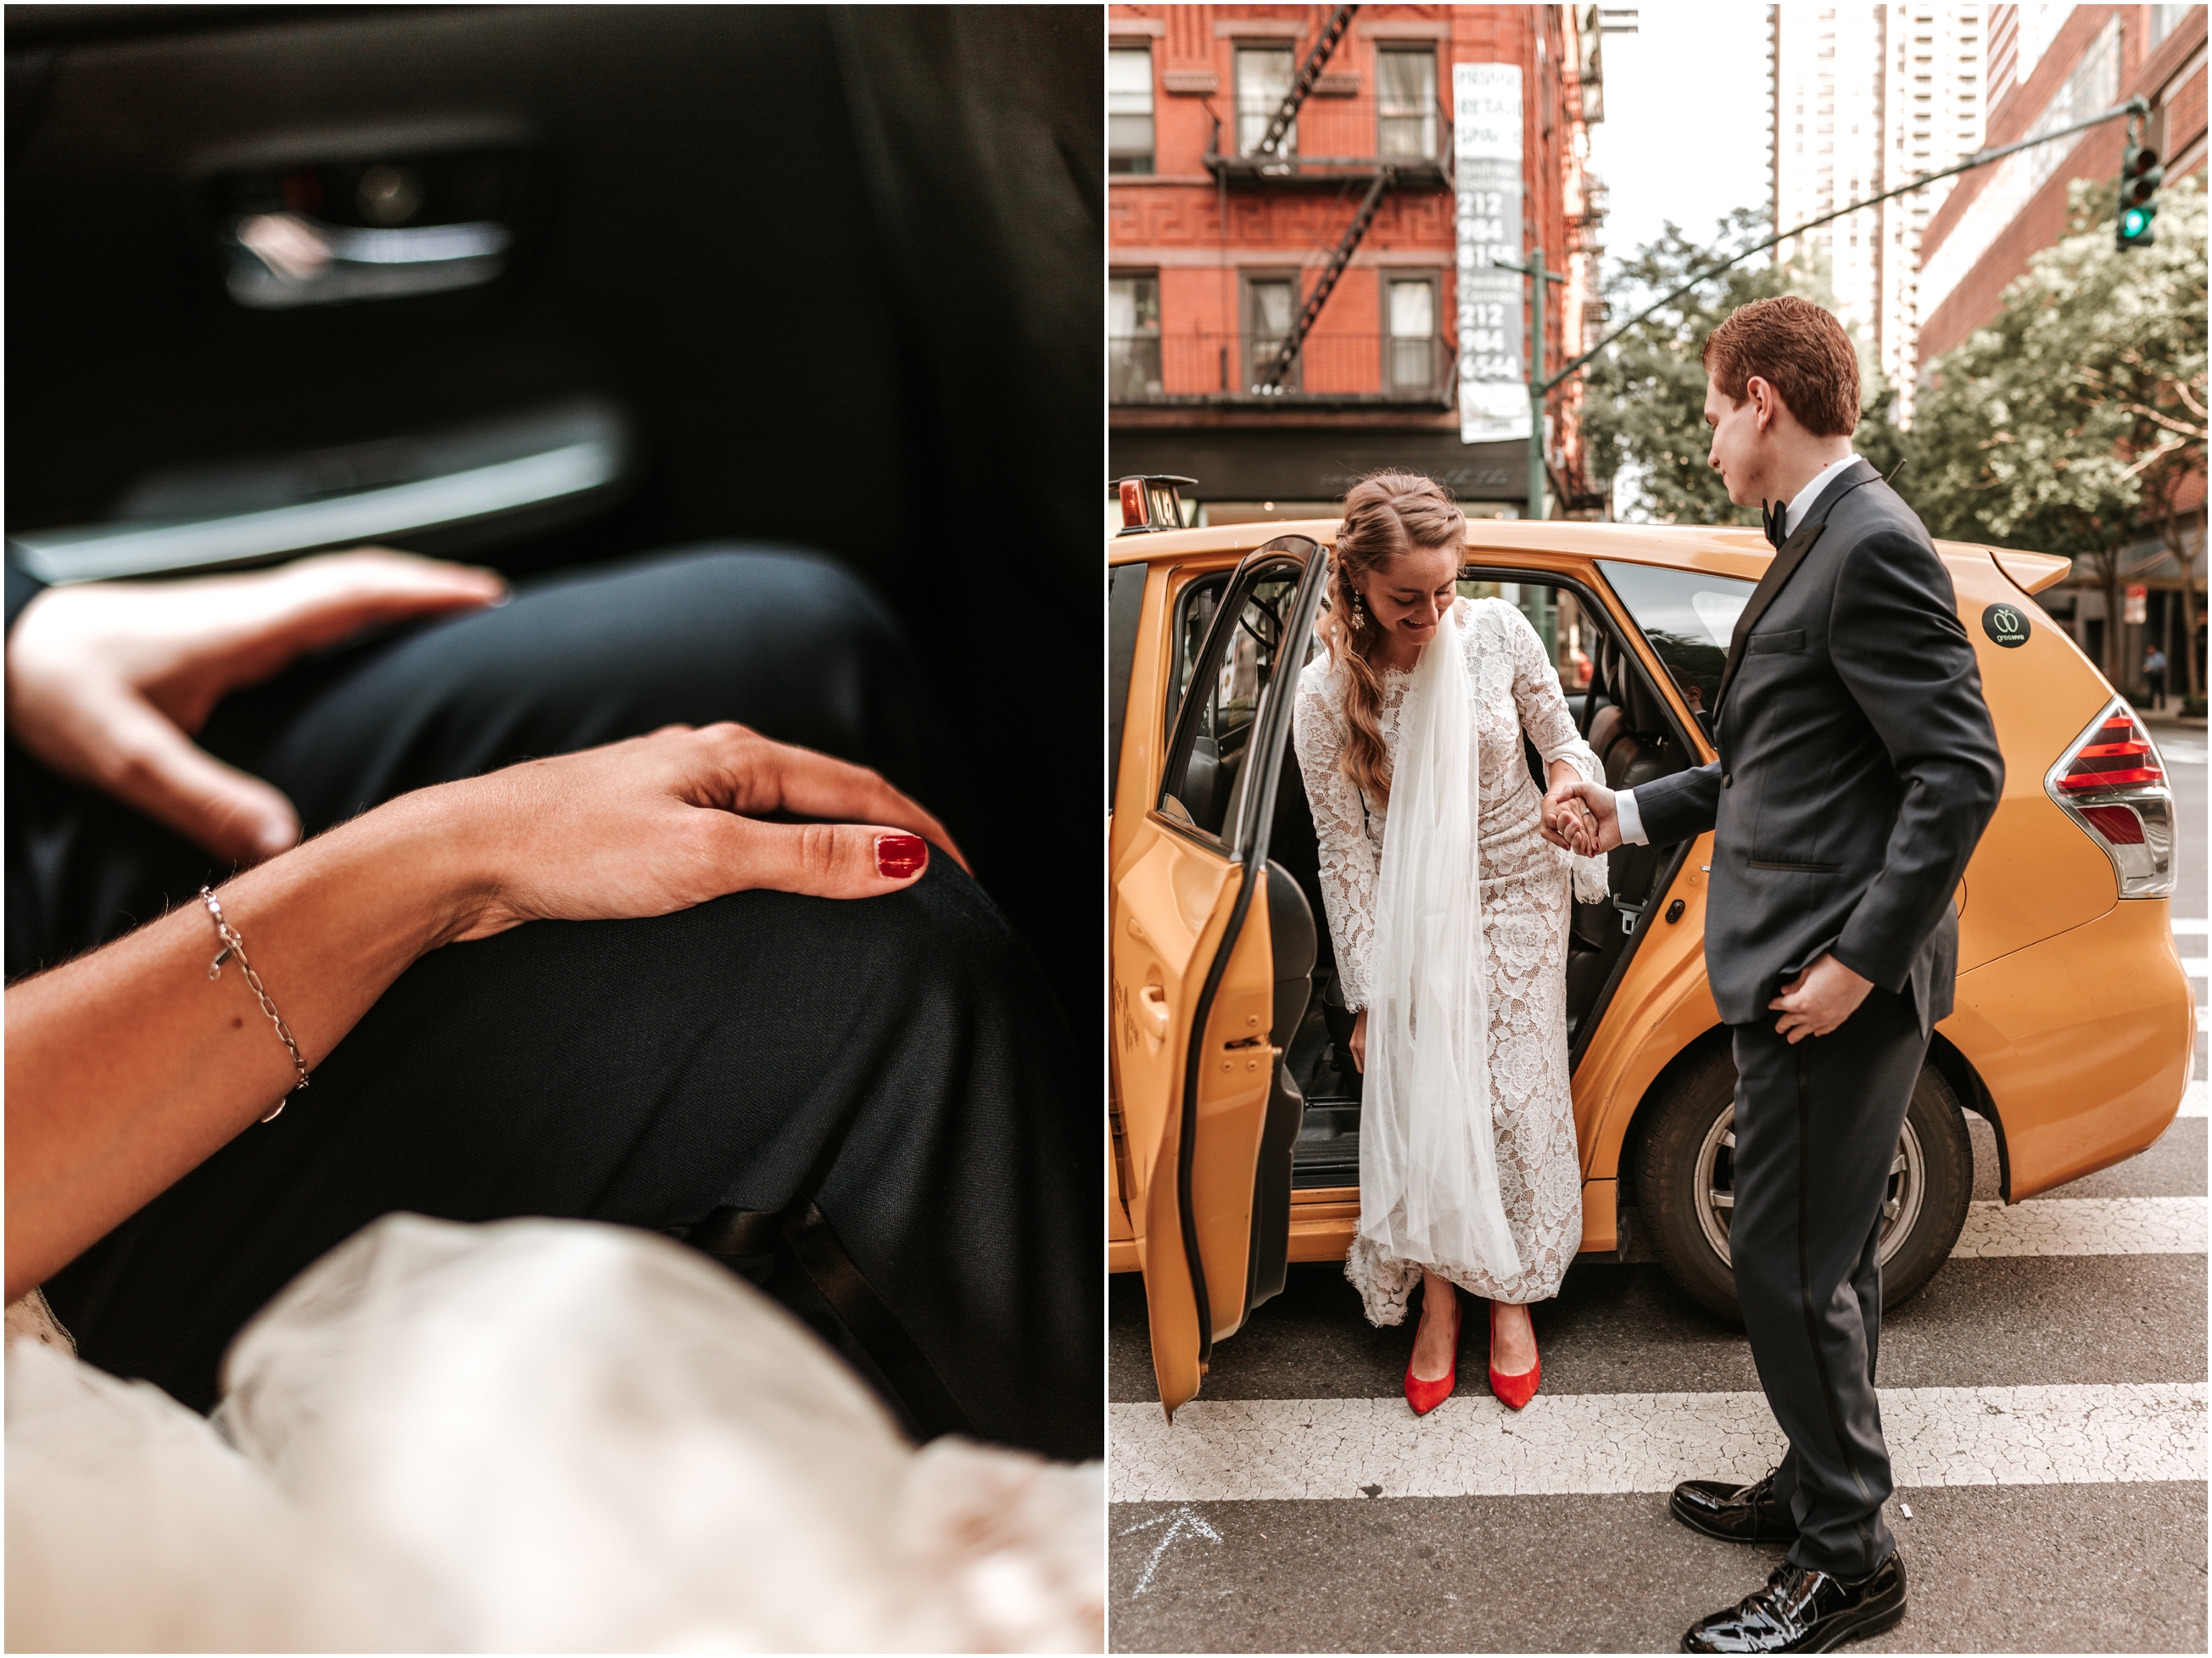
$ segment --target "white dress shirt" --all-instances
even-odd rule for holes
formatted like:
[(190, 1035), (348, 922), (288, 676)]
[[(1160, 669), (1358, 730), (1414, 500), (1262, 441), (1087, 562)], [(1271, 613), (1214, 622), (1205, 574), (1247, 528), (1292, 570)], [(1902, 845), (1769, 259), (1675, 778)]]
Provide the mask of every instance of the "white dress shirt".
[[(1855, 453), (1849, 453), (1817, 473), (1790, 501), (1785, 508), (1784, 535), (1794, 534), (1826, 485), (1858, 459)], [(1632, 790), (1618, 791), (1614, 798), (1622, 844), (1638, 845), (1648, 843)]]

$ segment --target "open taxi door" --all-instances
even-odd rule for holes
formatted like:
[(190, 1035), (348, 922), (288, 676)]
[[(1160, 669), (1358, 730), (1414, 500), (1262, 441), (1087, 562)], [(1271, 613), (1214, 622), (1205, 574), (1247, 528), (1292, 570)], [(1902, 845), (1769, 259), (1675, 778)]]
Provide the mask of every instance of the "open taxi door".
[(1285, 536), (1248, 555), (1224, 588), (1203, 643), (1190, 662), (1157, 793), (1113, 871), (1110, 924), (1111, 1034), (1126, 1144), (1129, 1216), (1135, 1224), (1160, 1397), (1169, 1414), (1197, 1393), (1215, 1341), (1237, 1330), (1251, 1308), (1281, 1289), (1287, 1252), (1290, 1160), (1304, 1105), (1282, 1063), (1282, 1052), (1306, 1006), (1316, 938), (1311, 911), (1293, 881), (1267, 864), (1267, 841), (1290, 740), (1294, 690), (1309, 654), (1327, 574), (1327, 553), (1306, 537)]

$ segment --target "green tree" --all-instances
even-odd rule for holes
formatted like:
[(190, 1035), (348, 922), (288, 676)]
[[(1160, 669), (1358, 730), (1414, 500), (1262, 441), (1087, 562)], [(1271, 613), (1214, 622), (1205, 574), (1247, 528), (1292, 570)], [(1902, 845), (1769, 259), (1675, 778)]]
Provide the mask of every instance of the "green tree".
[[(1593, 487), (1609, 491), (1624, 466), (1632, 471), (1651, 517), (1668, 523), (1758, 525), (1758, 509), (1735, 507), (1708, 461), (1709, 435), (1702, 416), (1707, 381), (1699, 360), (1705, 338), (1733, 310), (1759, 299), (1792, 293), (1833, 307), (1826, 270), (1811, 263), (1787, 265), (1756, 258), (1727, 269), (1629, 331), (1592, 362), (1587, 375), (1582, 419)], [(1699, 270), (1765, 238), (1770, 222), (1764, 213), (1741, 208), (1719, 222), (1712, 246), (1693, 245), (1673, 222), (1665, 223), (1661, 237), (1624, 264), (1606, 291), (1612, 309), (1633, 313), (1655, 296), (1671, 292)], [(1893, 394), (1875, 374), (1859, 343), (1869, 410), (1854, 440), (1860, 452), (1887, 473), (1904, 453), (1903, 440), (1891, 417)]]
[[(2119, 553), (2149, 528), (2178, 550), (2185, 544), (2180, 504), (2205, 462), (2206, 228), (2204, 195), (2193, 176), (2165, 194), (2155, 246), (2120, 252), (2114, 245), (2114, 186), (2076, 180), (2069, 194), (2072, 232), (2031, 260), (2028, 271), (2008, 288), (1992, 323), (1935, 362), (1910, 435), (1907, 494), (1936, 534), (2030, 549), (2083, 560), (2104, 591), (2108, 618), (2119, 616)], [(2117, 625), (2105, 628), (2104, 668), (2108, 677), (2125, 683)], [(2192, 647), (2187, 672), (2190, 694), (2197, 694)]]

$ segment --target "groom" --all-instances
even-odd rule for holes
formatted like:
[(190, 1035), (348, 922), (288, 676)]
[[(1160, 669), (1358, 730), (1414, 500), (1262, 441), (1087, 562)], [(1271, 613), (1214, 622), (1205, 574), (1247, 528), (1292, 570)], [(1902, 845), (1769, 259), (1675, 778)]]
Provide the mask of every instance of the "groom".
[(1888, 1173), (1933, 1024), (1952, 1011), (1957, 931), (1953, 895), (2002, 792), (2003, 766), (1950, 580), (1921, 522), (1849, 444), (1859, 416), (1860, 367), (1834, 317), (1803, 299), (1782, 296), (1739, 308), (1706, 341), (1711, 459), (1736, 504), (1762, 503), (1776, 556), (1737, 620), (1715, 705), (1716, 762), (1619, 794), (1585, 781), (1559, 785), (1548, 806), (1578, 799), (1596, 820), (1601, 849), (1716, 834), (1705, 938), (1710, 987), (1732, 1034), (1737, 1071), (1731, 1254), (1743, 1318), (1764, 1391), (1790, 1444), (1778, 1469), (1750, 1486), (1694, 1479), (1675, 1488), (1671, 1512), (1692, 1528), (1726, 1540), (1790, 1546), (1763, 1589), (1692, 1626), (1684, 1650), (1743, 1653), (1824, 1650), (1895, 1624), (1905, 1610), (1905, 1571), (1881, 1509), (1893, 1486), (1874, 1386), (1881, 1298), (1877, 1248)]

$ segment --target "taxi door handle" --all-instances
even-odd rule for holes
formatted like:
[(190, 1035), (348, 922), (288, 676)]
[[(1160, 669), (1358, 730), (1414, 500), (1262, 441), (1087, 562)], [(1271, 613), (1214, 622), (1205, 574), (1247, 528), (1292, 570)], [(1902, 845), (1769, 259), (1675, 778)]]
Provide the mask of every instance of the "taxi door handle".
[(1155, 1040), (1164, 1040), (1168, 1032), (1170, 1014), (1164, 985), (1146, 984), (1140, 990), (1139, 1005), (1146, 1030)]

